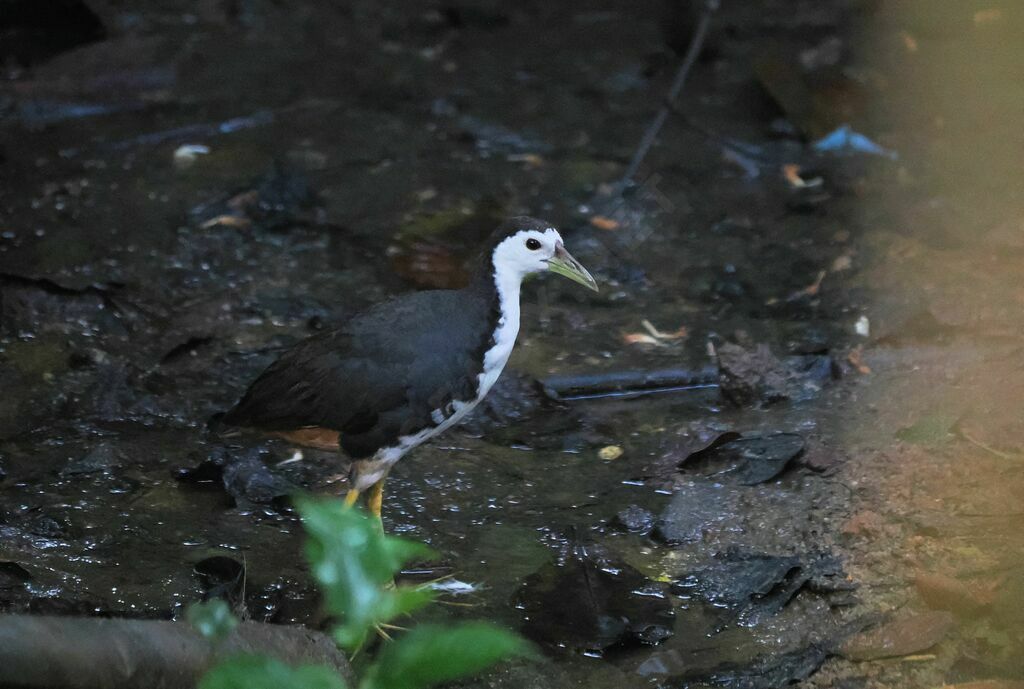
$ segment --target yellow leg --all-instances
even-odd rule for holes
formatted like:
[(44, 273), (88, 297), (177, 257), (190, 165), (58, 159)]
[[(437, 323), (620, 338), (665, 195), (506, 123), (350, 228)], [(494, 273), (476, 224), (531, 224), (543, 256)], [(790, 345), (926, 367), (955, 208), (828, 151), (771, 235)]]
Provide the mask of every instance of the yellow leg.
[(357, 501), (360, 495), (360, 492), (354, 488), (350, 488), (345, 497), (344, 501), (345, 507), (352, 507)]
[[(384, 529), (382, 518), (382, 510), (384, 486), (386, 479), (386, 475), (370, 487), (367, 500), (367, 504), (371, 514), (375, 517), (378, 528), (383, 535)], [(393, 578), (384, 584), (384, 589), (389, 590), (394, 589), (396, 585)], [(378, 627), (377, 632), (387, 640), (392, 640), (382, 628)]]
[(386, 475), (371, 486), (367, 502), (370, 512), (378, 521), (382, 523), (382, 519), (381, 515), (382, 511), (383, 495), (384, 484), (386, 480)]

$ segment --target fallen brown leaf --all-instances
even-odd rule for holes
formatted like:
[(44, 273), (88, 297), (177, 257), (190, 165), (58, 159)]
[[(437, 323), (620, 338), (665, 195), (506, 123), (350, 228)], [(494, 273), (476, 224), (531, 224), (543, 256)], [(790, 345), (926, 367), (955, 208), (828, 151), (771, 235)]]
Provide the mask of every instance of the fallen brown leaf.
[(645, 319), (640, 322), (645, 330), (654, 337), (661, 340), (675, 340), (684, 338), (688, 336), (688, 332), (685, 326), (680, 326), (676, 331), (668, 332), (659, 331), (649, 320)]
[(916, 38), (908, 32), (902, 29), (899, 34), (899, 35), (903, 42), (905, 49), (910, 53), (916, 53), (919, 47)]
[(823, 181), (820, 177), (816, 177), (806, 180), (800, 175), (801, 167), (796, 164), (786, 164), (782, 166), (782, 173), (785, 180), (794, 188), (801, 188), (816, 187), (821, 185)]
[(976, 25), (982, 25), (998, 21), (1002, 19), (1002, 11), (997, 8), (990, 8), (977, 11), (973, 16), (973, 20)]
[(619, 229), (620, 223), (614, 219), (599, 215), (594, 215), (589, 220), (590, 224), (596, 228), (611, 231)]
[(872, 372), (871, 368), (862, 361), (863, 351), (863, 347), (859, 345), (852, 350), (851, 350), (847, 357), (847, 361), (862, 375), (867, 375)]
[(216, 226), (220, 226), (233, 227), (239, 229), (246, 229), (250, 227), (252, 223), (250, 219), (245, 217), (226, 214), (223, 214), (210, 219), (200, 225), (201, 229), (209, 229)]
[(652, 336), (645, 333), (627, 333), (623, 335), (623, 341), (627, 344), (642, 344), (658, 346), (664, 346), (663, 342)]

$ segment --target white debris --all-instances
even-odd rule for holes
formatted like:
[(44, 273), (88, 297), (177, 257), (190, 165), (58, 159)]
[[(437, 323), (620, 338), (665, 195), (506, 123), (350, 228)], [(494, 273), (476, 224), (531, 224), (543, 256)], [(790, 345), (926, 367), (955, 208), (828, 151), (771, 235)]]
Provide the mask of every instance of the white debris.
[(450, 578), (428, 583), (429, 588), (442, 594), (457, 596), (472, 594), (478, 591), (482, 588), (480, 585), (462, 581), (455, 579)]
[(290, 458), (281, 461), (277, 463), (278, 467), (302, 461), (304, 458), (302, 451), (298, 449), (296, 449)]
[(173, 160), (174, 164), (177, 169), (186, 169), (192, 166), (200, 155), (206, 155), (210, 153), (210, 147), (200, 144), (184, 144), (176, 149), (173, 154)]
[(870, 334), (870, 323), (867, 316), (862, 315), (856, 322), (854, 328), (857, 334), (863, 337), (868, 337)]

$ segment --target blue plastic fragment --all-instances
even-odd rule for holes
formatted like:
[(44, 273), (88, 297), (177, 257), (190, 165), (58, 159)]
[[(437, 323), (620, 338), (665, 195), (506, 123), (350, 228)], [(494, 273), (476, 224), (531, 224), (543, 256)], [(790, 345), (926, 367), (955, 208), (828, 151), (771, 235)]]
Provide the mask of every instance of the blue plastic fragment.
[(833, 131), (812, 144), (813, 149), (819, 152), (855, 152), (883, 156), (894, 160), (898, 159), (898, 153), (883, 147), (873, 141), (866, 136), (855, 131), (848, 125), (842, 125)]

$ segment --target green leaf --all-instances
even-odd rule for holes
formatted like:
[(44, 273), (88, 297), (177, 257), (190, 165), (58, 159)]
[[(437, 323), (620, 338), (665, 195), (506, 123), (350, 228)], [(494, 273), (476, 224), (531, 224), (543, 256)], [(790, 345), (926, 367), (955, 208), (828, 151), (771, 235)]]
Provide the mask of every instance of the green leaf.
[(469, 623), (454, 627), (421, 625), (395, 642), (386, 646), (378, 661), (369, 669), (360, 689), (423, 689), (481, 672), (501, 660), (513, 656), (532, 656), (534, 651), (521, 637), (492, 625), (481, 623)]
[(345, 507), (340, 501), (333, 499), (298, 498), (295, 505), (302, 516), (307, 535), (306, 553), (313, 575), (323, 591), (326, 610), (331, 614), (340, 616), (343, 622), (334, 632), (335, 639), (342, 646), (351, 649), (358, 647), (372, 627), (419, 608), (434, 598), (432, 592), (416, 588), (392, 586), (393, 577), (410, 559), (433, 556), (432, 550), (421, 544), (383, 535), (377, 522), (356, 509)]
[(198, 689), (346, 689), (345, 681), (331, 668), (319, 665), (289, 666), (275, 659), (258, 656), (241, 655), (227, 660), (209, 670), (198, 684)]
[(203, 637), (212, 640), (220, 640), (226, 637), (238, 624), (237, 618), (233, 615), (227, 602), (221, 599), (214, 599), (208, 601), (191, 605), (187, 610), (186, 617), (189, 623), (198, 630)]
[(958, 420), (956, 416), (940, 411), (934, 411), (921, 416), (911, 426), (900, 429), (896, 434), (897, 439), (905, 442), (922, 445), (936, 446), (947, 442), (951, 439), (954, 427)]

